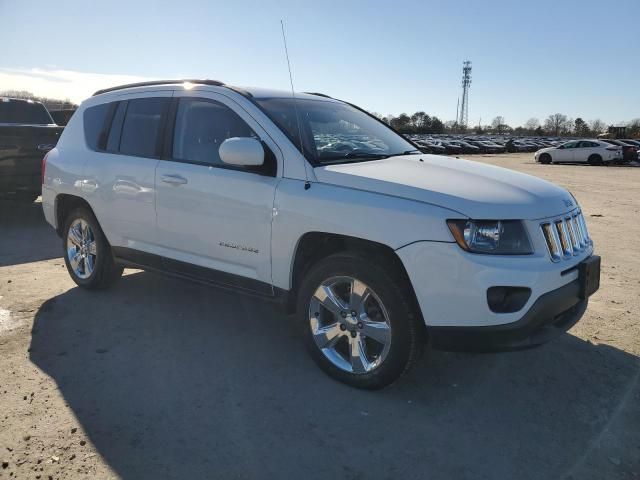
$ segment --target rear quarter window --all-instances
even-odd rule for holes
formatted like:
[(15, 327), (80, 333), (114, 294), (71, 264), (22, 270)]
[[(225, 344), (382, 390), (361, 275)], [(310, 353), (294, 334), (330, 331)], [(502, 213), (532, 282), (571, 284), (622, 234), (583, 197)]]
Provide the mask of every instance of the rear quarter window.
[(20, 100), (0, 99), (0, 123), (11, 124), (22, 124), (41, 125), (54, 124), (53, 120), (46, 109), (43, 104)]
[(105, 123), (111, 104), (105, 103), (106, 104), (97, 105), (86, 109), (83, 116), (85, 140), (89, 148), (93, 150), (101, 150), (102, 148), (106, 127)]

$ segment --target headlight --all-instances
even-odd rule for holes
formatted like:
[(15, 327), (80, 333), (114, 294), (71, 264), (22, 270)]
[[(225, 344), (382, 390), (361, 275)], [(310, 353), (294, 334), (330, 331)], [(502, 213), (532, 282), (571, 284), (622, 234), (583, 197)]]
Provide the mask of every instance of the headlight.
[(522, 222), (518, 220), (448, 220), (447, 224), (459, 246), (467, 251), (475, 253), (511, 255), (524, 255), (533, 253), (527, 232)]

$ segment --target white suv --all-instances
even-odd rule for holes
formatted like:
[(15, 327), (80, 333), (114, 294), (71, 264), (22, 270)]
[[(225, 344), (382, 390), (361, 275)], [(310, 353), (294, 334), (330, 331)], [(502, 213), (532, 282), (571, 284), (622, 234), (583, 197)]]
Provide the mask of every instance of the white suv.
[(82, 104), (45, 160), (43, 175), (43, 208), (46, 219), (62, 237), (66, 264), (72, 279), (83, 288), (101, 288), (113, 283), (127, 266), (160, 271), (225, 287), (277, 301), (302, 324), (306, 344), (318, 365), (334, 378), (360, 388), (380, 388), (393, 382), (415, 362), (425, 345), (452, 350), (511, 350), (539, 345), (572, 327), (585, 312), (589, 296), (598, 288), (600, 265), (578, 204), (568, 191), (537, 178), (476, 162), (422, 154), (416, 146), (358, 107), (320, 94), (293, 94), (259, 89), (240, 89), (209, 80), (147, 82), (100, 91)]

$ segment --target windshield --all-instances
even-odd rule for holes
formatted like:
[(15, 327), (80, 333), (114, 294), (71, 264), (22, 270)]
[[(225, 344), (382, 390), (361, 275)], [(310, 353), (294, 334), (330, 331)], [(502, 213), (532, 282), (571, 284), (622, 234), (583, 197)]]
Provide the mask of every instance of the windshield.
[(9, 124), (53, 124), (53, 121), (43, 104), (17, 100), (0, 100), (0, 123)]
[[(382, 123), (365, 113), (349, 105), (332, 101), (301, 99), (294, 100), (289, 98), (264, 98), (254, 100), (265, 112), (285, 133), (298, 149), (303, 145), (302, 154), (315, 165), (340, 163), (372, 160), (397, 155), (420, 153), (413, 145)], [(296, 118), (296, 108), (300, 124), (300, 131)]]

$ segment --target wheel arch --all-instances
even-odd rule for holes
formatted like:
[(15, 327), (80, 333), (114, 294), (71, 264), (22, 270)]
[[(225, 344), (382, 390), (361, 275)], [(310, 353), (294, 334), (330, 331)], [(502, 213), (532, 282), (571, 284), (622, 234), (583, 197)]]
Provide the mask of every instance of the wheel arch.
[(95, 213), (89, 203), (81, 197), (70, 194), (58, 194), (55, 198), (54, 208), (56, 224), (56, 232), (61, 238), (64, 227), (66, 218), (69, 213), (75, 209), (82, 206), (87, 208), (95, 217)]
[(402, 282), (406, 282), (409, 289), (411, 298), (415, 306), (418, 306), (417, 298), (404, 265), (394, 249), (385, 244), (357, 237), (319, 231), (311, 231), (304, 234), (298, 239), (291, 264), (290, 279), (290, 290), (288, 295), (286, 308), (289, 313), (294, 313), (299, 287), (303, 277), (316, 262), (330, 255), (343, 252), (352, 252), (374, 261), (384, 264), (393, 277)]

